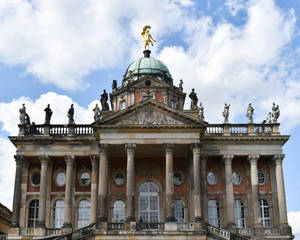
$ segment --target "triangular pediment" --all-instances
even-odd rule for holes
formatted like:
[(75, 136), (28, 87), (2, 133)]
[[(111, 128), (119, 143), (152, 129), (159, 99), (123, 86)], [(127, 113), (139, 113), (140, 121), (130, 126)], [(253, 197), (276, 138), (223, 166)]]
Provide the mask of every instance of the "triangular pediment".
[(148, 126), (152, 125), (156, 126), (163, 125), (198, 125), (205, 125), (206, 123), (190, 116), (180, 111), (171, 108), (164, 104), (158, 102), (152, 99), (148, 99), (144, 101), (129, 107), (129, 108), (117, 112), (102, 120), (100, 124), (103, 125), (135, 125)]
[(151, 76), (145, 76), (132, 83), (132, 86), (135, 87), (169, 87), (169, 85), (161, 80), (155, 78)]

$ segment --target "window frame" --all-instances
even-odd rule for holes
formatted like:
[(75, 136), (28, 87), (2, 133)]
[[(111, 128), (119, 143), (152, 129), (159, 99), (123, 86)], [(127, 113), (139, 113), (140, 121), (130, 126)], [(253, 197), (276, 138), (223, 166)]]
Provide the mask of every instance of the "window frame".
[[(174, 202), (174, 216), (177, 222), (180, 223), (184, 223), (186, 222), (185, 215), (185, 202), (181, 199), (175, 199)], [(182, 208), (183, 209), (176, 208), (176, 203), (179, 203), (179, 201), (182, 205), (181, 204)], [(178, 217), (178, 214), (181, 214), (182, 217)]]
[[(238, 199), (234, 199), (234, 210), (235, 224), (237, 228), (246, 228), (246, 223), (245, 208), (245, 204), (243, 199), (237, 198)], [(237, 203), (239, 200), (240, 204), (238, 207), (236, 203)]]
[[(63, 226), (64, 222), (64, 200), (59, 198), (57, 200), (56, 198), (53, 204), (52, 215), (52, 226), (55, 228), (61, 228)], [(62, 202), (62, 206), (57, 207), (56, 204), (58, 202)], [(58, 210), (59, 214), (59, 217), (57, 218), (56, 211), (56, 209), (60, 209)], [(59, 224), (57, 226), (56, 223), (56, 217), (58, 221)]]
[[(80, 199), (77, 204), (77, 219), (76, 224), (78, 228), (81, 228), (87, 226), (91, 223), (91, 204), (89, 200), (87, 199)], [(82, 206), (80, 206), (80, 202), (81, 204), (82, 202), (87, 203), (86, 205)], [(83, 218), (82, 215), (79, 213), (81, 212), (81, 208), (83, 212)]]
[[(218, 177), (215, 171), (211, 170), (209, 171), (208, 172), (206, 176), (206, 180), (208, 184), (208, 185), (213, 186), (217, 185), (218, 183)], [(211, 183), (209, 182), (209, 178), (208, 178), (210, 173), (214, 174), (215, 178), (215, 183)]]
[[(270, 206), (268, 200), (264, 199), (260, 199), (259, 201), (260, 211), (260, 216), (261, 222), (264, 228), (271, 228), (271, 215)], [(264, 216), (267, 215), (269, 216)]]
[[(112, 222), (115, 223), (122, 223), (126, 221), (126, 205), (125, 201), (124, 201), (121, 199), (117, 199), (113, 202), (112, 213)], [(117, 208), (116, 204), (121, 203), (124, 205), (122, 206)], [(116, 212), (118, 211), (116, 210), (122, 211), (124, 212)], [(118, 216), (114, 216), (117, 214), (115, 213), (118, 213)], [(123, 209), (121, 208), (124, 207)]]
[[(208, 221), (210, 225), (220, 228), (221, 224), (220, 213), (220, 205), (218, 200), (216, 199), (209, 199), (208, 202)], [(212, 202), (213, 200), (215, 204), (214, 204), (210, 206), (210, 202)]]
[[(39, 199), (34, 199), (36, 198), (29, 200), (28, 208), (28, 212), (27, 227), (30, 228), (36, 228), (39, 218), (38, 219), (39, 211)], [(31, 217), (31, 209), (33, 209), (33, 217)], [(31, 206), (32, 203), (35, 203), (34, 206)]]

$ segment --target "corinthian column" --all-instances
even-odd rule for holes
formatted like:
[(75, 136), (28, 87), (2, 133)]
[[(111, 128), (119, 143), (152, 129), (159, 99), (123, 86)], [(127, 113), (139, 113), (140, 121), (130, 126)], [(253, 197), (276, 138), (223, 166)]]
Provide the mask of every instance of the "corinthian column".
[(173, 169), (173, 156), (174, 144), (165, 144), (164, 147), (165, 147), (166, 167), (166, 193), (165, 197), (166, 201), (166, 222), (175, 222), (174, 211), (174, 191), (173, 174), (174, 176)]
[(276, 175), (277, 191), (278, 197), (279, 217), (279, 222), (281, 226), (288, 226), (287, 216), (286, 205), (285, 191), (283, 174), (282, 163), (283, 159), (285, 155), (283, 154), (278, 154), (280, 155), (275, 155), (273, 158), (274, 164), (275, 162)]
[(202, 222), (203, 218), (202, 203), (201, 195), (200, 174), (200, 144), (199, 144), (196, 143), (191, 145), (191, 148), (193, 152), (193, 170), (194, 190), (194, 208), (195, 218), (195, 222)]
[(223, 158), (224, 163), (225, 167), (225, 176), (226, 182), (225, 180), (226, 188), (226, 218), (227, 228), (231, 228), (235, 225), (234, 216), (234, 195), (233, 191), (232, 174), (232, 160), (234, 156), (232, 155), (224, 155)]
[(126, 201), (127, 205), (126, 212), (126, 219), (128, 222), (135, 221), (135, 190), (134, 163), (134, 154), (136, 146), (135, 144), (125, 144), (125, 148), (127, 152), (127, 175), (126, 194)]
[(22, 170), (22, 167), (24, 159), (24, 156), (22, 155), (15, 155), (14, 158), (15, 158), (16, 166), (15, 178), (14, 193), (13, 205), (12, 220), (11, 226), (12, 228), (16, 228), (19, 227), (20, 213), (21, 192)]
[(108, 196), (108, 157), (108, 145), (106, 144), (99, 144), (100, 157), (99, 176), (99, 195), (98, 199), (99, 203), (98, 208), (99, 213), (98, 216), (98, 222), (106, 222), (107, 220), (107, 216), (108, 208), (107, 204)]
[(39, 156), (39, 157), (41, 164), (41, 175), (40, 188), (39, 207), (39, 216), (38, 226), (41, 228), (45, 228), (45, 221), (46, 203), (47, 184), (48, 166), (49, 160), (49, 156), (48, 156), (42, 155), (44, 156)]
[(98, 164), (99, 156), (97, 155), (91, 155), (90, 157), (92, 166), (91, 185), (91, 223), (93, 223), (97, 221), (97, 207), (98, 189), (98, 169), (99, 171)]
[(72, 180), (73, 172), (73, 168), (75, 160), (75, 158), (74, 156), (66, 155), (65, 158), (67, 168), (66, 169), (66, 178), (65, 191), (64, 210), (64, 221), (63, 228), (72, 228), (72, 190), (73, 182), (72, 184), (73, 178)]
[(251, 185), (252, 201), (252, 205), (253, 219), (252, 219), (254, 228), (255, 227), (261, 227), (260, 214), (259, 195), (258, 183), (258, 179), (257, 162), (259, 158), (259, 155), (249, 155), (248, 158), (248, 160), (250, 164)]

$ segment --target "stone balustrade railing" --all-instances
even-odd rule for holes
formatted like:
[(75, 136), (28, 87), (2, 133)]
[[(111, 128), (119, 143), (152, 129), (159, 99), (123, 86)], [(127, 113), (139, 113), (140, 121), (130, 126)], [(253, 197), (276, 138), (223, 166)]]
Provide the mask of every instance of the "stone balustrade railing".
[(108, 230), (124, 230), (124, 225), (126, 224), (122, 223), (115, 222), (113, 223), (108, 223)]
[(194, 231), (194, 223), (177, 223), (177, 230), (180, 231)]
[(137, 223), (136, 225), (136, 229), (137, 231), (146, 230), (164, 230), (164, 228), (165, 224), (163, 223)]
[(59, 228), (47, 228), (46, 231), (46, 235), (60, 235), (61, 233), (61, 229)]
[[(210, 124), (206, 127), (205, 136), (244, 136), (267, 135), (279, 135), (279, 124)], [(66, 125), (59, 125), (19, 125), (19, 136), (40, 136), (44, 135), (49, 136), (93, 136), (93, 129), (92, 125), (88, 124)]]
[(7, 235), (5, 234), (0, 234), (0, 240), (6, 240), (7, 239)]
[(209, 124), (206, 129), (205, 134), (207, 136), (245, 136), (266, 135), (279, 135), (279, 124), (260, 124), (254, 123), (256, 124)]
[(67, 125), (62, 125), (56, 124), (54, 125), (19, 125), (19, 136), (72, 136), (93, 136), (93, 127), (89, 124)]
[(29, 235), (30, 236), (34, 235), (34, 230), (36, 229), (32, 228), (20, 228), (20, 234), (21, 236), (25, 236)]

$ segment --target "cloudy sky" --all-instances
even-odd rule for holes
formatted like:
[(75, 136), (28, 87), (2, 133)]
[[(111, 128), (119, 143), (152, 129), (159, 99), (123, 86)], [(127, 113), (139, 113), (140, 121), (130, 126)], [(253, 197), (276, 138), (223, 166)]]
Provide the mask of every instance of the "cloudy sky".
[(43, 123), (45, 105), (50, 103), (54, 112), (52, 123), (67, 123), (66, 112), (72, 102), (75, 107), (75, 122), (80, 123), (92, 122), (92, 109), (104, 88), (111, 92), (112, 80), (116, 79), (120, 85), (124, 73), (130, 62), (142, 56), (143, 44), (140, 39), (141, 26), (152, 25), (151, 33), (158, 42), (152, 50), (152, 56), (161, 59), (168, 67), (176, 84), (183, 78), (185, 92), (190, 92), (192, 87), (196, 89), (199, 99), (204, 103), (206, 120), (212, 123), (222, 122), (221, 114), (224, 102), (231, 103), (230, 122), (235, 123), (246, 123), (245, 112), (249, 101), (255, 107), (255, 122), (261, 122), (269, 112), (273, 101), (281, 106), (281, 133), (293, 135), (284, 148), (286, 156), (284, 163), (287, 204), (290, 222), (300, 240), (300, 163), (299, 159), (300, 133), (300, 1), (296, 0), (152, 0), (145, 1), (136, 0), (100, 0), (0, 0), (0, 179), (0, 202), (11, 208), (12, 204), (14, 173), (15, 165), (13, 156), (15, 149), (6, 136), (18, 134), (18, 109), (25, 102), (31, 119), (37, 123)]

